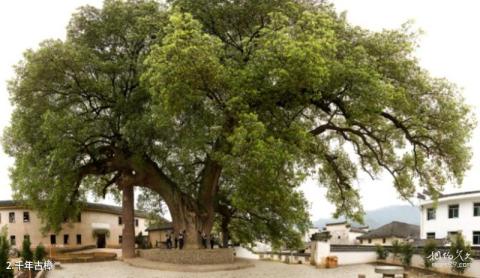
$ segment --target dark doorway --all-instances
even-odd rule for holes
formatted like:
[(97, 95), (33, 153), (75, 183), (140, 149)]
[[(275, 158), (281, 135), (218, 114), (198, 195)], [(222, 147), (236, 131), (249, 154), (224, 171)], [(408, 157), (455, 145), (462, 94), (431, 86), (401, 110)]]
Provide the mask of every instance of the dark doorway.
[(105, 234), (98, 234), (96, 235), (97, 237), (97, 248), (105, 248), (106, 246), (106, 239)]

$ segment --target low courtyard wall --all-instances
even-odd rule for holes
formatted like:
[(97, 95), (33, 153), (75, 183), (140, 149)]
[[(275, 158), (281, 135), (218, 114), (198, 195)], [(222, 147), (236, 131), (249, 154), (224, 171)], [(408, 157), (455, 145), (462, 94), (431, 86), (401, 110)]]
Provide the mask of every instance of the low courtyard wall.
[[(434, 263), (430, 270), (441, 273), (446, 274), (457, 274), (452, 272), (449, 261), (440, 261), (435, 263)], [(480, 277), (480, 260), (474, 259), (469, 268), (468, 267), (463, 275), (467, 277)], [(425, 268), (423, 258), (420, 254), (416, 254), (412, 256), (411, 266), (419, 268)], [(385, 262), (392, 264), (400, 264), (400, 259), (398, 258), (393, 259), (393, 255), (390, 254)]]
[(229, 264), (234, 263), (234, 250), (230, 248), (204, 249), (184, 249), (180, 250), (176, 249), (160, 249), (156, 248), (152, 249), (139, 250), (139, 256), (148, 260), (157, 261), (165, 263), (180, 264), (192, 264), (196, 265), (215, 264)]
[[(372, 263), (377, 262), (377, 255), (375, 250), (375, 246), (342, 245), (341, 245), (330, 245), (330, 252), (328, 256), (337, 256), (339, 265), (343, 265), (365, 263)], [(475, 248), (473, 256), (475, 258), (469, 268), (465, 271), (464, 276), (469, 277), (480, 277), (480, 263), (478, 249)], [(455, 274), (451, 270), (449, 261), (440, 261), (433, 264), (432, 271), (447, 274)], [(422, 248), (417, 248), (415, 253), (412, 258), (411, 266), (419, 268), (424, 268), (423, 258), (419, 253)], [(391, 253), (386, 260), (381, 262), (392, 264), (401, 264), (399, 257), (394, 259)], [(440, 247), (439, 250), (448, 251), (448, 247)], [(391, 248), (387, 245), (385, 249), (389, 250)]]
[(256, 259), (256, 260), (260, 259), (260, 257), (259, 253), (253, 252), (248, 249), (244, 247), (238, 246), (240, 247), (234, 247), (235, 252), (235, 256), (240, 258), (251, 259)]
[(338, 265), (345, 265), (356, 264), (371, 263), (376, 261), (377, 256), (375, 250), (375, 246), (350, 245), (330, 245), (330, 252), (328, 256), (336, 256), (338, 259)]
[(306, 253), (281, 252), (253, 252), (243, 247), (235, 247), (235, 256), (241, 258), (250, 259), (267, 260), (276, 261), (293, 264), (310, 264), (310, 254)]
[(350, 252), (343, 251), (339, 252), (330, 252), (329, 256), (336, 256), (338, 259), (338, 265), (344, 265), (359, 264), (372, 263), (376, 261), (377, 257), (376, 253), (374, 252), (362, 252), (352, 251)]
[[(377, 261), (376, 246), (348, 245), (332, 245), (322, 242), (312, 243), (312, 249), (314, 254), (304, 253), (278, 252), (252, 252), (245, 248), (239, 247), (235, 248), (236, 254), (239, 257), (253, 259), (260, 259), (278, 261), (289, 263), (310, 263), (320, 267), (325, 267), (326, 256), (333, 256), (337, 257), (337, 261), (339, 266), (346, 265), (372, 263), (378, 262), (383, 263), (401, 265), (400, 259), (394, 259), (391, 253), (385, 261)], [(474, 248), (476, 253), (473, 254), (474, 260), (468, 269), (464, 273), (464, 277), (480, 277), (480, 263), (479, 250)], [(436, 262), (431, 269), (433, 271), (446, 274), (455, 274), (451, 271), (449, 262)], [(423, 258), (418, 252), (422, 249), (417, 249), (412, 258), (412, 267), (424, 268)], [(445, 246), (439, 250), (449, 250)], [(386, 246), (386, 250), (390, 250), (390, 246)]]

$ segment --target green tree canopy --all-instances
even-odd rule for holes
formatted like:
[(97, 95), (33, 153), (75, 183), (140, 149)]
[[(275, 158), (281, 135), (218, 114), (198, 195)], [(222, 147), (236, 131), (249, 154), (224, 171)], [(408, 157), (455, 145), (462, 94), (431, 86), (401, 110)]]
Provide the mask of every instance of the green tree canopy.
[(336, 214), (360, 220), (363, 212), (358, 191), (353, 184), (359, 169), (374, 177), (384, 172), (392, 175), (395, 187), (403, 199), (411, 198), (419, 186), (428, 189), (435, 197), (448, 181), (461, 182), (471, 154), (467, 145), (473, 126), (469, 109), (457, 88), (447, 80), (434, 78), (421, 68), (413, 55), (418, 39), (408, 28), (372, 32), (352, 25), (329, 4), (290, 0), (265, 1), (183, 0), (171, 1), (165, 9), (150, 1), (110, 1), (101, 9), (83, 7), (73, 16), (65, 41), (46, 41), (36, 50), (27, 51), (24, 59), (17, 67), (17, 78), (10, 83), (10, 94), (15, 107), (11, 126), (5, 131), (4, 144), (7, 152), (17, 159), (11, 173), (16, 195), (28, 200), (39, 209), (52, 227), (58, 227), (66, 211), (89, 191), (100, 193), (113, 184), (124, 186), (143, 186), (158, 193), (169, 209), (176, 231), (187, 230), (186, 247), (199, 245), (197, 231), (210, 232), (217, 216), (229, 216), (228, 227), (247, 242), (260, 238), (277, 243), (298, 241), (293, 239), (308, 226), (307, 202), (298, 187), (307, 176), (318, 176), (319, 184), (328, 188), (327, 198), (337, 206)]

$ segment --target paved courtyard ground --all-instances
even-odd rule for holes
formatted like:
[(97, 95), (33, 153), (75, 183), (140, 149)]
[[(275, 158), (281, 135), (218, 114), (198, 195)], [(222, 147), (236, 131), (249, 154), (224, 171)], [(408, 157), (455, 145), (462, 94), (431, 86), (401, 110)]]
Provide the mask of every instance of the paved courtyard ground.
[(240, 270), (202, 273), (194, 273), (163, 271), (146, 269), (133, 267), (121, 261), (113, 261), (111, 262), (88, 263), (82, 264), (64, 264), (62, 269), (58, 269), (53, 271), (48, 274), (47, 278), (85, 278), (83, 277), (106, 278), (112, 277), (119, 278), (254, 278), (258, 277), (293, 278), (316, 278), (320, 277), (325, 278), (358, 278), (358, 274), (365, 274), (367, 278), (378, 278), (382, 276), (374, 273), (374, 266), (367, 264), (345, 266), (334, 269), (317, 269), (312, 266), (306, 265), (290, 265), (278, 262), (258, 261), (254, 261), (256, 267)]
[(122, 251), (121, 249), (103, 248), (95, 248), (93, 249), (82, 250), (73, 252), (70, 253), (84, 253), (101, 252), (113, 253), (117, 254), (117, 259), (121, 259), (122, 255)]

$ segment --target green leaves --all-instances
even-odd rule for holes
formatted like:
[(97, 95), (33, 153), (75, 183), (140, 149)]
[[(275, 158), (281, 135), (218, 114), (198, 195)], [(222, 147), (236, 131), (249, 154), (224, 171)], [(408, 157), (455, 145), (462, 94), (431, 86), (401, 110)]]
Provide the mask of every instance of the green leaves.
[(464, 236), (460, 233), (454, 236), (456, 237), (451, 239), (451, 243), (450, 247), (449, 254), (452, 258), (451, 269), (452, 271), (457, 273), (462, 274), (470, 267), (474, 259), (472, 258), (473, 252), (471, 246), (465, 242)]
[(0, 231), (0, 276), (3, 277), (8, 278), (12, 278), (14, 277), (13, 268), (8, 269), (9, 257), (10, 246), (9, 242), (7, 238), (7, 233), (6, 226), (4, 226)]
[[(10, 82), (9, 86), (12, 102), (17, 106), (12, 116), (12, 126), (5, 131), (4, 142), (6, 151), (17, 159), (11, 174), (13, 189), (17, 198), (28, 200), (29, 204), (38, 209), (46, 221), (46, 229), (58, 230), (65, 217), (76, 214), (76, 202), (83, 199), (88, 190), (102, 192), (102, 187), (98, 182), (106, 179), (87, 179), (82, 169), (87, 165), (92, 165), (104, 160), (110, 146), (134, 146), (139, 153), (148, 150), (152, 137), (139, 137), (139, 135), (151, 135), (151, 122), (145, 112), (148, 108), (149, 94), (139, 83), (139, 76), (142, 70), (143, 60), (162, 23), (163, 14), (154, 1), (106, 1), (102, 10), (88, 6), (80, 9), (69, 23), (67, 41), (49, 40), (42, 43), (36, 51), (30, 50), (25, 53), (24, 60), (17, 67), (17, 78)], [(97, 167), (96, 171), (108, 178), (114, 170)]]
[[(47, 226), (56, 229), (67, 214), (75, 214), (75, 202), (89, 192), (100, 195), (117, 182), (120, 175), (149, 177), (153, 172), (176, 187), (161, 192), (179, 192), (200, 210), (214, 207), (213, 202), (224, 202), (233, 213), (230, 225), (234, 238), (245, 243), (260, 239), (271, 241), (275, 246), (299, 246), (301, 234), (309, 224), (306, 200), (297, 188), (306, 177), (317, 176), (319, 185), (328, 187), (327, 198), (338, 207), (334, 216), (344, 215), (360, 222), (363, 214), (358, 188), (355, 184), (359, 169), (374, 178), (383, 173), (390, 174), (401, 198), (410, 199), (421, 186), (437, 196), (447, 182), (461, 182), (471, 155), (467, 143), (475, 124), (458, 88), (446, 80), (434, 78), (421, 68), (414, 56), (417, 35), (406, 26), (398, 30), (372, 32), (350, 24), (329, 5), (290, 0), (263, 1), (177, 0), (162, 8), (154, 1), (123, 1), (107, 0), (102, 9), (86, 6), (72, 16), (66, 41), (44, 41), (37, 50), (27, 51), (9, 88), (15, 109), (3, 139), (6, 151), (17, 159), (11, 174), (16, 197), (29, 200), (46, 218)], [(145, 178), (137, 185), (152, 188), (151, 180)], [(148, 175), (141, 171), (153, 164)]]

